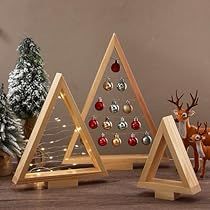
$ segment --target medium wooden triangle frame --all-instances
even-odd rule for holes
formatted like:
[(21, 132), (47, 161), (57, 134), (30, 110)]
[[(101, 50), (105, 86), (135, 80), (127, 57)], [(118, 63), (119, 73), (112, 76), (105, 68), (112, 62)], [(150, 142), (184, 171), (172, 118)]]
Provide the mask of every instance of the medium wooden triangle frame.
[[(62, 180), (66, 180), (78, 178), (85, 176), (94, 175), (107, 175), (107, 173), (100, 158), (100, 156), (95, 146), (88, 130), (86, 126), (81, 117), (80, 113), (71, 93), (61, 73), (57, 73), (52, 84), (46, 99), (33, 130), (28, 143), (19, 163), (15, 173), (12, 180), (16, 184), (32, 183), (41, 182), (46, 182)], [(27, 173), (30, 164), (38, 146), (40, 142), (54, 106), (59, 95), (60, 95), (64, 102), (72, 119), (72, 120), (75, 125), (77, 133), (81, 136), (85, 147), (91, 159), (92, 163), (95, 167), (88, 168), (64, 170), (60, 170), (49, 172), (31, 173)], [(67, 150), (68, 156), (66, 157), (70, 159), (75, 143), (70, 140), (69, 146)]]
[[(130, 66), (127, 60), (120, 43), (115, 33), (114, 32), (107, 48), (104, 56), (100, 65), (94, 81), (88, 95), (84, 106), (81, 114), (83, 121), (85, 121), (96, 94), (98, 88), (100, 84), (109, 62), (111, 57), (114, 50), (115, 49), (123, 66), (131, 87), (136, 97), (136, 99), (141, 109), (147, 124), (150, 130), (153, 137), (155, 136), (156, 132), (156, 128), (150, 113), (147, 106), (145, 102), (142, 94), (140, 90), (137, 82), (133, 74)], [(111, 156), (107, 155), (101, 156), (101, 157), (104, 162), (106, 168), (109, 169), (113, 169), (112, 167), (106, 167), (107, 164), (110, 165), (110, 161), (112, 162), (111, 164), (113, 165), (113, 158), (116, 158), (117, 162), (114, 167), (114, 169), (121, 169), (123, 168), (118, 167), (122, 162), (122, 160), (125, 164), (126, 162), (130, 161), (132, 165), (133, 166), (133, 161), (139, 161), (137, 157), (137, 155), (130, 155), (126, 154), (128, 155), (113, 155)], [(72, 137), (71, 141), (76, 142), (78, 138), (78, 133), (75, 132)], [(147, 158), (146, 155), (142, 155), (140, 159), (141, 159), (140, 162), (144, 162)], [(72, 162), (66, 158), (65, 158), (63, 163), (67, 164)], [(80, 159), (81, 163), (85, 160), (81, 159)], [(69, 155), (67, 151), (66, 156), (68, 156)], [(132, 170), (133, 167), (128, 167)], [(128, 170), (127, 166), (125, 169)], [(70, 149), (69, 152), (71, 151)]]
[[(172, 116), (168, 116), (163, 118), (158, 129), (157, 133), (150, 151), (139, 181), (138, 186), (142, 188), (151, 189), (155, 191), (155, 197), (157, 198), (169, 200), (174, 200), (178, 194), (182, 193), (183, 194), (188, 194), (192, 195), (197, 193), (201, 191), (201, 189), (197, 179), (186, 151), (179, 133), (177, 129), (176, 125)], [(162, 157), (166, 148), (167, 145), (169, 150), (170, 151), (176, 167), (178, 173), (180, 177), (181, 181), (170, 180), (160, 179), (155, 177), (157, 171)]]

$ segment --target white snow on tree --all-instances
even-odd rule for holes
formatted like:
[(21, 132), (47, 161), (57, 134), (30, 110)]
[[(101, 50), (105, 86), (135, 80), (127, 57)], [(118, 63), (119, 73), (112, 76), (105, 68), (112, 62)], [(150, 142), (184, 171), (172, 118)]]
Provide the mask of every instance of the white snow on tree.
[(36, 116), (40, 113), (43, 104), (47, 95), (49, 88), (49, 78), (46, 72), (45, 73), (43, 60), (40, 55), (40, 49), (34, 42), (31, 38), (25, 38), (20, 44), (17, 50), (19, 51), (19, 58), (16, 65), (14, 70), (9, 74), (8, 87), (8, 100), (10, 105), (12, 109), (19, 118), (25, 119)]
[(22, 124), (20, 119), (17, 119), (14, 113), (11, 109), (7, 101), (7, 98), (5, 92), (4, 94), (3, 83), (0, 89), (0, 149), (9, 155), (13, 157), (21, 157), (21, 156), (26, 144), (26, 142), (24, 139)]

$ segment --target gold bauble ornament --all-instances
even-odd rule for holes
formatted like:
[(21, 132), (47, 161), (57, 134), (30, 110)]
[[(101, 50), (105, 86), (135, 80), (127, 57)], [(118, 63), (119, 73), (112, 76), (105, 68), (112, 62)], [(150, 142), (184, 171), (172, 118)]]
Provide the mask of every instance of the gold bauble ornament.
[(109, 91), (113, 89), (113, 83), (112, 83), (110, 78), (107, 78), (105, 82), (103, 84), (103, 88), (107, 91)]
[(112, 128), (112, 123), (108, 117), (107, 116), (105, 120), (102, 124), (102, 127), (106, 130), (108, 130)]
[(128, 101), (127, 99), (126, 104), (123, 105), (123, 112), (127, 114), (131, 113), (133, 110), (133, 106), (131, 105), (129, 99)]
[(117, 147), (121, 145), (122, 141), (119, 136), (120, 135), (116, 133), (114, 136), (114, 140), (113, 138), (112, 143), (113, 146)]

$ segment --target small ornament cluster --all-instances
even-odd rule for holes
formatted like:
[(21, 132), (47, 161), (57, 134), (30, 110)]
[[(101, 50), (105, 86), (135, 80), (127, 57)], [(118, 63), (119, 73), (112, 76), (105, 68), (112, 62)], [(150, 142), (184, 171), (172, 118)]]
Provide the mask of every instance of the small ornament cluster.
[[(113, 138), (112, 141), (111, 140), (113, 146), (116, 147), (120, 146), (122, 143), (122, 141), (119, 134), (117, 133), (115, 133)], [(127, 141), (127, 143), (131, 146), (136, 146), (138, 143), (139, 142), (138, 139), (134, 133), (132, 133)], [(144, 134), (143, 138), (141, 140), (142, 144), (147, 145), (151, 144), (152, 143), (152, 139), (148, 132), (146, 131)], [(98, 139), (98, 144), (101, 146), (106, 146), (108, 143), (109, 142), (104, 133), (102, 133), (100, 137)]]
[[(130, 123), (126, 121), (124, 117), (121, 116), (119, 121), (115, 126), (109, 117), (107, 116), (104, 121), (99, 123), (99, 122), (95, 116), (92, 116), (88, 123), (90, 128), (92, 129), (96, 129), (100, 126), (106, 131), (116, 128), (120, 131), (126, 130), (129, 127), (135, 131), (142, 129), (142, 125), (138, 118), (139, 117), (134, 117), (132, 121)], [(116, 100), (114, 100), (109, 104), (105, 104), (102, 97), (99, 97), (97, 101), (95, 103), (95, 108), (97, 111), (101, 111), (105, 109), (106, 106), (112, 115), (113, 114), (117, 113), (121, 110), (126, 114), (131, 114), (129, 113), (133, 112), (133, 107), (130, 101), (128, 100), (121, 106), (118, 104)], [(123, 77), (120, 78), (116, 84), (117, 85), (114, 84), (110, 77), (107, 77), (103, 84), (103, 88), (105, 91), (109, 91), (113, 90), (116, 86), (116, 88), (119, 92), (123, 92), (127, 89), (128, 85)], [(127, 140), (128, 145), (132, 146), (136, 146), (139, 142), (139, 141), (136, 135), (139, 135), (132, 132)], [(112, 139), (111, 142), (114, 147), (118, 147), (122, 144), (122, 140), (119, 133), (115, 133), (115, 131)], [(147, 145), (148, 145), (152, 143), (152, 139), (147, 130), (141, 138), (141, 140), (142, 144)], [(109, 142), (108, 138), (107, 138), (103, 132), (102, 133), (101, 135), (98, 139), (98, 144), (101, 146), (106, 146)], [(116, 59), (113, 64), (111, 66), (111, 71), (116, 73), (120, 71), (120, 65)]]
[[(115, 113), (119, 112), (120, 108), (121, 107), (117, 104), (116, 100), (113, 100), (111, 104), (110, 106), (109, 104), (109, 110), (111, 113)], [(123, 112), (127, 114), (129, 114), (133, 111), (133, 107), (128, 99), (125, 104), (122, 107)], [(99, 97), (95, 104), (95, 109), (98, 111), (102, 111), (105, 107), (105, 105), (103, 101), (102, 97)]]
[[(112, 82), (110, 77), (108, 77), (103, 84), (103, 88), (107, 91), (111, 91), (114, 87), (114, 86), (113, 82)], [(117, 86), (117, 90), (122, 92), (126, 90), (127, 88), (127, 84), (124, 79), (125, 78), (121, 78), (118, 82), (116, 88)]]
[[(95, 129), (99, 127), (99, 123), (95, 116), (92, 116), (88, 123), (90, 128), (93, 129)], [(113, 126), (113, 125), (110, 119), (108, 118), (110, 117), (106, 117), (104, 121), (103, 120), (102, 125), (103, 129), (108, 130), (110, 130)], [(137, 119), (139, 118), (135, 117), (134, 118), (130, 125), (133, 130), (139, 130), (141, 127), (141, 122)], [(125, 120), (124, 117), (121, 117), (120, 121), (118, 122), (117, 127), (120, 130), (126, 130), (124, 129), (128, 128), (128, 124)]]

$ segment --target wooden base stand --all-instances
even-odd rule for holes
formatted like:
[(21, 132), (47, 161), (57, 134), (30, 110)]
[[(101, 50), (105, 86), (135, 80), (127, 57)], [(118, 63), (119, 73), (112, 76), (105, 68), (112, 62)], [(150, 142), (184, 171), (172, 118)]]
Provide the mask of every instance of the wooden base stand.
[(155, 197), (156, 199), (171, 200), (172, 201), (176, 199), (180, 196), (180, 194), (172, 192), (162, 191), (156, 191), (155, 193)]
[(67, 180), (59, 180), (59, 181), (57, 180), (53, 181), (49, 181), (48, 184), (48, 189), (52, 189), (63, 188), (67, 188), (78, 187), (78, 179), (69, 179)]
[(108, 163), (104, 164), (104, 165), (106, 169), (107, 170), (111, 171), (116, 170), (133, 170), (133, 163), (131, 162), (123, 162), (119, 163), (113, 162), (113, 163), (112, 162)]
[(38, 182), (34, 184), (34, 189), (41, 190), (41, 189), (45, 189), (46, 187), (46, 183), (44, 182)]
[[(144, 164), (146, 161), (148, 157), (148, 155), (146, 154), (121, 154), (119, 155), (102, 155), (100, 156), (106, 170), (112, 171), (119, 170), (133, 170), (133, 164)], [(91, 160), (90, 157), (86, 156), (82, 156), (80, 157), (71, 157), (71, 159), (65, 159), (63, 160), (63, 164), (70, 164), (74, 163), (81, 164), (91, 164)], [(169, 162), (169, 158), (168, 157), (164, 157), (161, 159), (161, 163), (167, 163)]]

